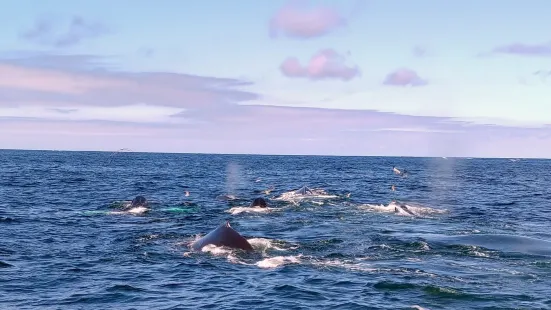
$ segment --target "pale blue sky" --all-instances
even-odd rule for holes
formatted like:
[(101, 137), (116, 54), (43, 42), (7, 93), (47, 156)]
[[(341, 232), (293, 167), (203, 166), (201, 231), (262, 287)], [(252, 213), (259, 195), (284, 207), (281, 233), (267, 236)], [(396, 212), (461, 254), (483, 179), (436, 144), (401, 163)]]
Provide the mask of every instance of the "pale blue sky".
[[(431, 1), (427, 0), (409, 1), (388, 0), (372, 1), (310, 1), (310, 7), (334, 7), (346, 21), (346, 25), (321, 36), (304, 39), (287, 37), (281, 34), (277, 38), (270, 37), (269, 20), (289, 1), (180, 1), (170, 0), (159, 2), (141, 0), (97, 1), (25, 1), (9, 1), (0, 14), (4, 27), (0, 27), (0, 37), (5, 55), (22, 55), (26, 52), (40, 52), (52, 54), (105, 56), (120, 70), (133, 72), (154, 71), (243, 79), (254, 83), (243, 89), (259, 95), (256, 99), (241, 104), (313, 107), (332, 109), (371, 110), (417, 116), (449, 117), (481, 124), (494, 124), (518, 127), (530, 127), (551, 124), (551, 75), (545, 81), (545, 72), (551, 72), (551, 2), (542, 0), (522, 1)], [(347, 81), (332, 79), (316, 81), (305, 78), (290, 78), (281, 73), (279, 66), (289, 57), (296, 57), (302, 65), (322, 49), (331, 49), (346, 57), (346, 65), (359, 67), (361, 74)], [(59, 48), (23, 39), (20, 35), (42, 19), (53, 21), (52, 28), (61, 33), (67, 30), (70, 20), (78, 15), (88, 23), (102, 25), (108, 32), (93, 38), (85, 38), (76, 44)], [(427, 85), (412, 87), (382, 85), (387, 75), (401, 68), (413, 70)], [(510, 53), (496, 53), (496, 48), (520, 44)], [(13, 117), (24, 113), (11, 111), (3, 116)], [(423, 56), (414, 52), (423, 51)]]

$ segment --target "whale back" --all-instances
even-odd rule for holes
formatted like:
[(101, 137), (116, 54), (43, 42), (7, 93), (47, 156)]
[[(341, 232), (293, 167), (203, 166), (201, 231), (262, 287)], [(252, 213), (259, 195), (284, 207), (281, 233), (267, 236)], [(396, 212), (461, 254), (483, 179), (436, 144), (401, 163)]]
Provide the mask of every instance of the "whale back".
[(145, 197), (140, 195), (141, 196), (137, 196), (132, 200), (131, 207), (147, 206), (147, 201)]
[(259, 206), (257, 207), (265, 208), (267, 207), (267, 203), (265, 199), (261, 197), (257, 197), (259, 198), (256, 198), (251, 202), (250, 207), (254, 207)]
[(217, 246), (224, 246), (232, 248), (240, 249), (248, 251), (252, 251), (253, 249), (249, 242), (230, 226), (229, 222), (226, 222), (215, 229), (200, 239), (194, 242), (191, 246), (195, 250), (200, 250), (207, 245), (211, 244)]

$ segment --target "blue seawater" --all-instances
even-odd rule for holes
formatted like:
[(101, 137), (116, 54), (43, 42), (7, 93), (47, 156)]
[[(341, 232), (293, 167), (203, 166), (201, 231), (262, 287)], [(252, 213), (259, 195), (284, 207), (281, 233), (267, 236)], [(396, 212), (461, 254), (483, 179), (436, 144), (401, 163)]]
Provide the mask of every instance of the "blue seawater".
[[(31, 151), (2, 150), (0, 156), (0, 309), (551, 309), (551, 161), (539, 160), (367, 157), (276, 156)], [(215, 249), (193, 253), (188, 244), (225, 222), (255, 244), (255, 253)], [(324, 189), (338, 198), (294, 202), (278, 201), (273, 198), (304, 185)], [(150, 202), (150, 211), (142, 214), (114, 213), (116, 201), (129, 200), (143, 194)], [(229, 213), (232, 207), (246, 207), (253, 198), (266, 197), (273, 211)], [(393, 198), (415, 210), (426, 210), (413, 214), (392, 212), (388, 205)], [(393, 166), (408, 170), (407, 178), (394, 174)], [(221, 199), (221, 195), (234, 195), (236, 199)], [(274, 190), (268, 194), (262, 191), (272, 186)]]

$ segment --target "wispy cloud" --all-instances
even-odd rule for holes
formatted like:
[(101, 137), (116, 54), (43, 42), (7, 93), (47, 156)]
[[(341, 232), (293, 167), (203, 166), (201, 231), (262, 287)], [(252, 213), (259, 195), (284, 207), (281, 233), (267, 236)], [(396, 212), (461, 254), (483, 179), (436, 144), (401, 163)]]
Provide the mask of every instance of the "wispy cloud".
[(146, 72), (136, 73), (108, 70), (89, 70), (83, 65), (76, 66), (71, 70), (67, 70), (65, 61), (59, 60), (61, 65), (59, 69), (55, 68), (50, 58), (44, 58), (50, 60), (49, 68), (32, 65), (33, 61), (23, 62), (29, 65), (11, 64), (17, 61), (0, 61), (0, 87), (24, 91), (48, 93), (60, 100), (71, 101), (73, 105), (81, 104), (106, 106), (135, 104), (141, 102), (177, 107), (189, 107), (211, 105), (222, 105), (230, 102), (254, 99), (256, 95), (237, 89), (241, 86), (249, 85), (250, 83), (235, 79), (216, 78), (174, 73), (158, 72)]
[(52, 20), (41, 19), (36, 21), (33, 26), (20, 34), (21, 38), (28, 40), (37, 44), (50, 46), (58, 48), (68, 47), (78, 44), (84, 40), (96, 38), (109, 33), (108, 28), (103, 24), (95, 22), (90, 22), (79, 16), (74, 16), (64, 28)]
[(413, 55), (419, 58), (422, 58), (428, 56), (428, 50), (426, 47), (419, 45), (417, 45), (413, 47), (412, 52)]
[[(104, 106), (80, 106), (77, 108), (50, 108), (37, 105), (27, 106), (0, 107), (0, 118), (22, 118), (43, 119), (65, 121), (104, 121), (123, 122), (146, 123), (164, 123), (179, 120), (171, 117), (178, 113), (182, 113), (185, 109), (161, 106), (155, 106), (144, 104), (133, 104), (135, 105), (117, 106), (108, 107)], [(182, 117), (179, 121), (186, 121)]]
[(499, 54), (507, 54), (523, 56), (530, 56), (551, 57), (551, 41), (546, 43), (535, 44), (515, 43), (496, 47), (492, 52)]
[(153, 48), (143, 47), (138, 50), (138, 54), (142, 56), (147, 58), (151, 57), (155, 54), (155, 50)]
[(422, 78), (414, 71), (410, 69), (406, 68), (401, 68), (397, 70), (388, 74), (386, 78), (384, 79), (383, 84), (387, 85), (396, 86), (422, 86), (427, 85), (428, 81)]
[[(249, 83), (234, 79), (215, 78), (173, 73), (153, 72), (133, 73), (109, 70), (105, 68), (98, 70), (89, 69), (83, 64), (76, 64), (72, 69), (68, 69), (66, 60), (58, 58), (60, 66), (56, 68), (53, 62), (54, 58), (43, 57), (37, 59), (17, 60), (11, 59), (0, 62), (0, 115), (6, 117), (28, 117), (53, 119), (131, 121), (138, 122), (169, 121), (168, 116), (186, 111), (191, 113), (199, 109), (215, 109), (238, 102), (258, 98), (255, 94), (240, 90), (239, 87), (248, 85)], [(48, 68), (36, 64), (41, 59), (48, 59)], [(61, 113), (68, 109), (74, 109), (69, 113)], [(82, 57), (81, 61), (86, 63), (88, 58)]]
[(543, 81), (547, 81), (547, 80), (551, 75), (551, 70), (538, 70), (534, 72), (533, 75), (536, 76), (540, 77)]
[(313, 80), (328, 79), (339, 79), (347, 81), (359, 76), (360, 72), (359, 68), (346, 65), (345, 62), (345, 58), (332, 49), (322, 49), (314, 55), (312, 57), (306, 65), (301, 65), (300, 61), (295, 57), (288, 57), (280, 66), (281, 73), (290, 78), (305, 78)]
[(305, 2), (291, 1), (281, 8), (275, 14), (270, 20), (269, 24), (271, 37), (277, 37), (280, 32), (289, 37), (303, 39), (308, 39), (323, 36), (340, 27), (346, 25), (346, 19), (334, 8), (326, 6), (313, 6), (309, 5)]

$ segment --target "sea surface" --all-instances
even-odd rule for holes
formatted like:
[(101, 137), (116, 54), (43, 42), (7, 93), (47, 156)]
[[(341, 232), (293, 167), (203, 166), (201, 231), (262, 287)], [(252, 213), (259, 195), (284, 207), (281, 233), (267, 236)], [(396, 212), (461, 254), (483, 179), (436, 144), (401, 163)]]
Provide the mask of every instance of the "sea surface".
[[(2, 150), (0, 156), (0, 309), (551, 309), (551, 161), (540, 160), (368, 157), (274, 156), (34, 151)], [(193, 252), (188, 244), (227, 221), (254, 246), (254, 253), (214, 247)], [(335, 198), (286, 201), (273, 199), (304, 185), (324, 190)], [(150, 201), (149, 212), (133, 214), (119, 210), (116, 202), (132, 200), (136, 195), (143, 195)], [(254, 197), (266, 197), (271, 208), (260, 211), (247, 207)], [(406, 176), (393, 173), (393, 166), (409, 171)]]

